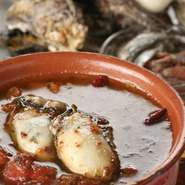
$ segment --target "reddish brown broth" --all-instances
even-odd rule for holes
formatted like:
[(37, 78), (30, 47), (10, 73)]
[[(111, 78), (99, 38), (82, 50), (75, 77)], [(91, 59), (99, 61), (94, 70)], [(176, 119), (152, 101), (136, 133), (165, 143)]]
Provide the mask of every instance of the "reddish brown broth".
[[(44, 97), (45, 98), (54, 99), (66, 102), (70, 105), (75, 104), (83, 111), (91, 113), (96, 113), (106, 118), (110, 123), (113, 128), (114, 139), (117, 149), (116, 149), (119, 155), (121, 169), (133, 167), (138, 172), (130, 176), (122, 175), (116, 180), (114, 184), (130, 184), (128, 185), (134, 184), (150, 174), (150, 172), (160, 165), (168, 156), (172, 143), (172, 134), (169, 121), (161, 121), (160, 124), (156, 124), (149, 126), (144, 125), (144, 121), (150, 113), (160, 108), (155, 102), (151, 103), (150, 98), (143, 97), (143, 93), (129, 84), (125, 85), (121, 85), (118, 83), (109, 82), (109, 87), (93, 87), (92, 85), (88, 85), (88, 82), (83, 80), (80, 84), (76, 79), (70, 79), (69, 81), (73, 83), (67, 84), (63, 81), (58, 93), (54, 93), (49, 89), (47, 87), (47, 83), (30, 83), (24, 86), (22, 93), (25, 94), (32, 94)], [(4, 147), (8, 151), (14, 154), (17, 153), (8, 134), (3, 129), (3, 123), (5, 123), (7, 114), (3, 112), (0, 112), (0, 120), (2, 124), (0, 132), (0, 145)], [(67, 173), (58, 163), (44, 162), (36, 162), (39, 164), (46, 166), (52, 166), (56, 168), (58, 175)], [(0, 104), (5, 104), (8, 100), (2, 97)]]

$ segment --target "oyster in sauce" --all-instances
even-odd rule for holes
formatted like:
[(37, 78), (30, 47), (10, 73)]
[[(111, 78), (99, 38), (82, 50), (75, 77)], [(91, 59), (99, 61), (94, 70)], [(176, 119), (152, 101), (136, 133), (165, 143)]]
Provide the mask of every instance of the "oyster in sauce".
[(61, 165), (65, 165), (67, 169), (76, 174), (82, 175), (88, 178), (91, 178), (103, 181), (108, 181), (112, 179), (119, 166), (118, 156), (114, 150), (113, 137), (111, 132), (112, 130), (107, 126), (108, 122), (101, 118), (78, 111), (76, 105), (69, 106), (63, 102), (45, 99), (44, 98), (32, 95), (26, 95), (14, 99), (9, 105), (12, 104), (13, 108), (10, 113), (7, 120), (6, 127), (17, 147), (22, 151), (35, 156), (42, 161), (51, 161), (57, 158), (60, 160)]
[(53, 122), (53, 123), (50, 127), (55, 136), (55, 144), (57, 152), (58, 157), (69, 170), (73, 172), (90, 178), (94, 178), (104, 180), (111, 180), (116, 171), (118, 166), (118, 158), (116, 154), (112, 149), (106, 137), (104, 137), (103, 130), (96, 122), (91, 116), (81, 112), (75, 112), (70, 115), (64, 117), (59, 115)]
[(36, 96), (29, 95), (16, 98), (12, 103), (15, 104), (15, 108), (10, 114), (6, 126), (12, 138), (20, 150), (31, 154), (36, 156), (39, 160), (53, 160), (55, 157), (55, 150), (53, 146), (53, 138), (52, 134), (49, 129), (49, 125), (51, 124), (52, 116), (62, 113), (66, 110), (66, 104), (56, 101), (51, 100), (47, 100)]

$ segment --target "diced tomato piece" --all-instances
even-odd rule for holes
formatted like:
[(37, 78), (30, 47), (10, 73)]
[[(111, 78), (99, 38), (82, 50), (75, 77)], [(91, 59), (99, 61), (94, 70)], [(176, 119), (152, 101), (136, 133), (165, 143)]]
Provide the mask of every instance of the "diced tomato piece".
[(97, 76), (92, 82), (92, 85), (95, 87), (103, 87), (107, 85), (108, 85), (108, 77), (103, 75), (101, 75)]
[(58, 93), (60, 90), (60, 85), (54, 82), (49, 82), (47, 86), (50, 91), (54, 93)]
[(57, 172), (55, 168), (45, 166), (33, 165), (33, 171), (31, 176), (31, 180), (32, 184), (47, 185), (49, 185), (53, 183), (56, 177), (56, 174)]
[(37, 185), (35, 184), (44, 185), (49, 185), (53, 184), (56, 178), (56, 175), (57, 171), (55, 168), (46, 166), (41, 166), (34, 163), (34, 159), (31, 155), (21, 153), (16, 156), (10, 161), (6, 164), (5, 168), (3, 171), (3, 178), (6, 185)]
[(78, 180), (77, 179), (72, 176), (74, 175), (61, 175), (63, 176), (59, 176), (61, 177), (57, 179), (57, 181), (56, 185), (75, 185), (76, 184)]
[(9, 156), (7, 152), (5, 152), (0, 146), (0, 170), (1, 172), (4, 168), (6, 164), (9, 160)]
[(10, 185), (20, 185), (24, 183), (24, 182), (28, 182), (30, 178), (32, 171), (32, 164), (34, 159), (30, 156), (26, 154), (18, 154), (13, 160), (9, 161), (5, 167), (4, 171), (3, 172), (3, 177), (5, 184)]
[(9, 89), (7, 93), (7, 96), (8, 98), (21, 96), (22, 92), (20, 88), (17, 87), (13, 87)]
[(102, 182), (101, 182), (97, 180), (89, 179), (83, 176), (77, 175), (61, 175), (57, 180), (56, 185), (103, 185)]
[(16, 107), (17, 106), (13, 103), (8, 103), (6, 104), (1, 106), (3, 111), (7, 113), (9, 113), (13, 111)]

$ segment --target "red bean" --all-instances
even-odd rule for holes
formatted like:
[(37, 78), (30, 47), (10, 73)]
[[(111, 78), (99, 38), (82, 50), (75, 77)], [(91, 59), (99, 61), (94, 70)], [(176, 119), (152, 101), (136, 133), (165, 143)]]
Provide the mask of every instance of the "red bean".
[(147, 125), (151, 125), (156, 124), (166, 119), (167, 115), (167, 109), (163, 108), (164, 109), (160, 109), (150, 113), (146, 119), (145, 118), (144, 124)]
[(97, 76), (92, 82), (92, 85), (95, 87), (103, 87), (107, 85), (108, 83), (108, 77), (103, 75), (101, 75)]

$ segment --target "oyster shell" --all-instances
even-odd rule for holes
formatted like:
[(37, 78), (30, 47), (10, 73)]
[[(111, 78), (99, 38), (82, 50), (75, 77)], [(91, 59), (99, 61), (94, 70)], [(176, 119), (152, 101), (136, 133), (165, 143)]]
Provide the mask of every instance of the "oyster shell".
[(103, 180), (108, 180), (112, 179), (113, 175), (117, 169), (118, 165), (118, 158), (116, 154), (113, 150), (103, 134), (103, 129), (94, 121), (92, 117), (84, 113), (80, 112), (74, 112), (69, 115), (64, 117), (60, 115), (55, 119), (50, 127), (51, 130), (55, 136), (55, 144), (57, 152), (59, 158), (62, 162), (69, 170), (73, 172), (87, 177), (92, 178)]
[(46, 0), (45, 1), (39, 0), (21, 0), (17, 1), (14, 1), (7, 13), (7, 22), (8, 30), (20, 30), (24, 34), (30, 33), (32, 37), (29, 40), (37, 45), (45, 47), (52, 51), (61, 50), (74, 50), (82, 48), (87, 32), (87, 28), (84, 24), (81, 12), (78, 8), (76, 8), (72, 0), (52, 0), (54, 1)]
[(139, 32), (134, 29), (138, 29), (133, 27), (128, 29), (124, 29), (111, 35), (103, 44), (100, 50), (101, 53), (106, 54), (113, 55), (119, 57), (124, 60), (129, 60), (127, 61), (133, 62), (140, 66), (144, 66), (146, 62), (147, 62), (154, 58), (158, 53), (163, 52), (176, 53), (185, 49), (185, 40), (184, 36), (177, 33), (173, 31), (165, 32), (166, 31), (160, 32), (150, 32), (152, 31), (143, 32), (143, 30), (142, 29), (140, 34)]
[(134, 61), (139, 54), (144, 50), (147, 48), (151, 48), (153, 46), (155, 47), (157, 43), (163, 42), (165, 38), (166, 40), (166, 35), (162, 33), (154, 33), (150, 32), (152, 33), (146, 33), (140, 34), (133, 39), (124, 46), (120, 48), (120, 50), (118, 52), (118, 57), (125, 60)]
[(177, 17), (180, 23), (184, 28), (185, 30), (185, 1), (183, 0), (177, 0), (175, 4), (175, 9)]
[(170, 4), (173, 0), (149, 0), (151, 1), (145, 0), (135, 0), (136, 2), (148, 11), (152, 12), (153, 13), (159, 13), (164, 11)]
[(11, 103), (15, 105), (15, 109), (10, 113), (7, 120), (6, 127), (12, 138), (15, 143), (20, 150), (31, 154), (35, 156), (40, 160), (53, 160), (55, 157), (55, 150), (53, 144), (53, 136), (49, 129), (49, 125), (51, 124), (51, 120), (53, 117), (66, 111), (66, 104), (58, 101), (49, 100), (39, 97), (31, 95), (26, 95), (28, 96), (23, 96), (16, 99)]
[(127, 1), (128, 0), (100, 0), (102, 1), (96, 0), (95, 3), (98, 8), (103, 15), (111, 20), (113, 19), (120, 27), (125, 28), (126, 25), (135, 25), (133, 24), (141, 25), (145, 28), (149, 29), (150, 30), (164, 30), (170, 27), (170, 23), (165, 15), (157, 15), (149, 13), (144, 11), (139, 7), (135, 1), (131, 0)]
[(182, 52), (174, 54), (168, 53), (161, 53), (157, 56), (146, 63), (144, 64), (146, 65), (143, 66), (152, 71), (166, 80), (179, 94), (184, 101), (185, 99), (185, 51), (182, 51)]

